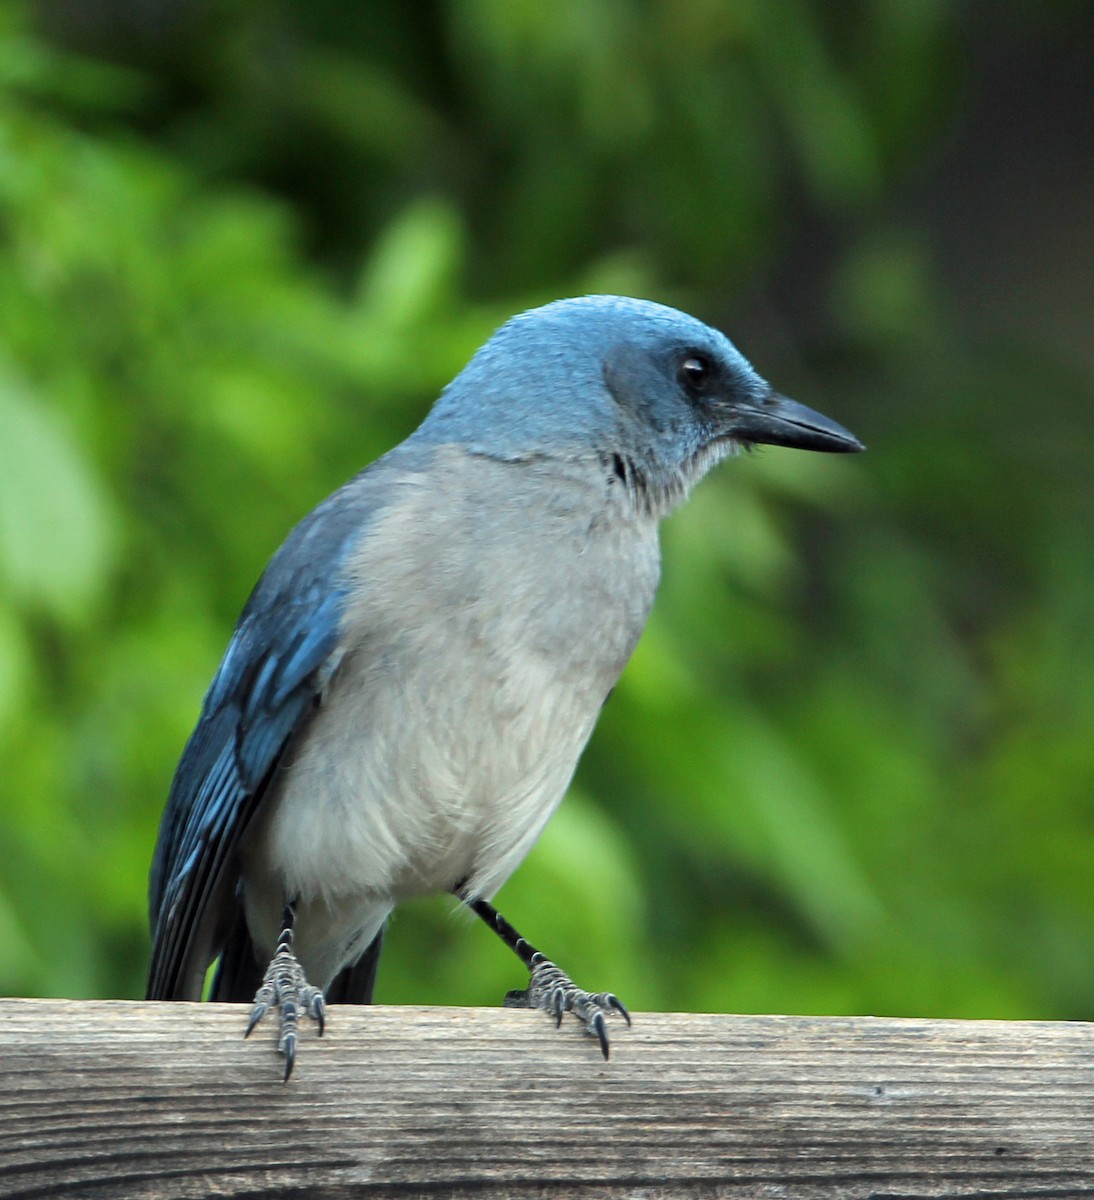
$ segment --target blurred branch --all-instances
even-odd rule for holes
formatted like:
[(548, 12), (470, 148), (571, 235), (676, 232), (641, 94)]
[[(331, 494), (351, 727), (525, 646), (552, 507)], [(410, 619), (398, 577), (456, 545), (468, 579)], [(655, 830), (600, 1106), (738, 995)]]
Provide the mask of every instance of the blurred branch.
[(445, 1196), (719, 1196), (875, 1197), (1079, 1195), (1094, 1186), (1094, 1078), (1090, 1025), (1054, 1023), (638, 1014), (633, 1029), (615, 1028), (611, 1063), (602, 1063), (595, 1043), (568, 1022), (559, 1034), (538, 1014), (504, 1009), (334, 1008), (322, 1042), (305, 1032), (294, 1078), (284, 1087), (269, 1020), (248, 1043), (241, 1038), (245, 1012), (240, 1006), (9, 1000), (0, 1002), (0, 1191), (5, 1197), (386, 1196), (442, 1192)]

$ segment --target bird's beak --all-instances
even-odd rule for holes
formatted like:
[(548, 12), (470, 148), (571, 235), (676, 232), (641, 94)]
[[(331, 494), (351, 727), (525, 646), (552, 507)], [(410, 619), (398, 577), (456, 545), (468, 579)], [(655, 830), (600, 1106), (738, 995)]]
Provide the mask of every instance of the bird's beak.
[(735, 406), (728, 417), (725, 433), (737, 441), (753, 444), (760, 443), (807, 450), (831, 452), (857, 452), (865, 449), (864, 445), (850, 432), (831, 419), (771, 390), (765, 397), (752, 403)]

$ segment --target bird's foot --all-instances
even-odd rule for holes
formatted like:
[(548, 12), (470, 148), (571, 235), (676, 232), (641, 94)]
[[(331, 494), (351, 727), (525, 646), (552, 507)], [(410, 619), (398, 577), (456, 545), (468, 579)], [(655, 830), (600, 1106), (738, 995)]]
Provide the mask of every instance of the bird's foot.
[(261, 986), (256, 994), (245, 1036), (249, 1036), (271, 1007), (280, 1007), (280, 1034), (278, 1048), (285, 1058), (284, 1081), (289, 1079), (294, 1065), (298, 1035), (299, 1013), (303, 1011), (317, 1022), (319, 1037), (324, 1033), (325, 1002), (322, 991), (308, 983), (306, 976), (292, 949), (293, 934), (291, 926), (281, 932), (275, 954), (266, 971)]
[(613, 1012), (621, 1016), (631, 1026), (629, 1011), (613, 993), (590, 993), (577, 987), (560, 967), (537, 951), (531, 958), (529, 986), (524, 990), (508, 992), (503, 1003), (507, 1007), (534, 1008), (543, 1010), (555, 1017), (556, 1027), (561, 1025), (563, 1014), (569, 1011), (585, 1023), (586, 1032), (598, 1039), (601, 1051), (606, 1061), (609, 1056), (609, 1039), (605, 1017)]

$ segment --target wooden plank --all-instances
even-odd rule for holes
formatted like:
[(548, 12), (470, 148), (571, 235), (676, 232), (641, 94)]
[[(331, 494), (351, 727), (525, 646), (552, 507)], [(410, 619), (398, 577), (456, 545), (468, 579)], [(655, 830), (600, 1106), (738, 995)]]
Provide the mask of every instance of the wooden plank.
[(0, 1002), (0, 1195), (6, 1198), (375, 1197), (683, 1197), (910, 1200), (926, 1197), (1094, 1197), (1094, 1027), (1082, 1024), (659, 1014), (637, 1014), (631, 1031), (615, 1022), (611, 1062), (602, 1062), (595, 1042), (569, 1021), (557, 1033), (543, 1014), (501, 1009), (333, 1008), (324, 1039), (305, 1029), (294, 1077), (284, 1086), (270, 1022), (244, 1042), (244, 1007), (222, 1005), (5, 1000)]

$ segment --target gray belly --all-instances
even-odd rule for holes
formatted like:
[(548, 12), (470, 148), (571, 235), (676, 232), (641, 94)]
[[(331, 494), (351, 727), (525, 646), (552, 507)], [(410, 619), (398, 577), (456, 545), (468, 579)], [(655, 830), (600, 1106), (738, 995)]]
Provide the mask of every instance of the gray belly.
[(292, 899), (298, 906), (297, 943), (321, 979), (366, 945), (396, 902), (414, 895), (449, 890), (464, 882), (470, 893), (490, 897), (528, 853), (564, 794), (603, 701), (586, 689), (564, 686), (527, 667), (522, 673), (523, 704), (506, 698), (507, 688), (494, 692), (463, 663), (458, 675), (402, 680), (398, 689), (375, 690), (367, 663), (348, 663), (326, 705), (318, 712), (299, 753), (288, 764), (279, 787), (248, 834), (244, 849), (244, 877), (251, 930), (272, 949), (284, 903)]
[[(502, 504), (483, 510), (479, 475), (476, 502), (461, 525), (459, 510), (436, 522), (434, 496), (413, 493), (365, 538), (354, 569), (363, 580), (385, 580), (384, 589), (364, 585), (345, 616), (342, 658), (325, 695), (243, 843), (244, 889), (252, 935), (273, 945), (283, 903), (298, 900), (298, 949), (310, 944), (322, 962), (317, 977), (348, 959), (400, 899), (465, 883), (472, 893), (489, 897), (527, 854), (562, 798), (607, 694), (614, 685), (641, 632), (656, 586), (659, 565), (655, 525), (580, 522), (560, 508), (546, 536), (542, 519), (532, 539), (526, 512)], [(452, 550), (454, 527), (463, 539), (458, 558)], [(489, 529), (474, 523), (490, 512)]]

